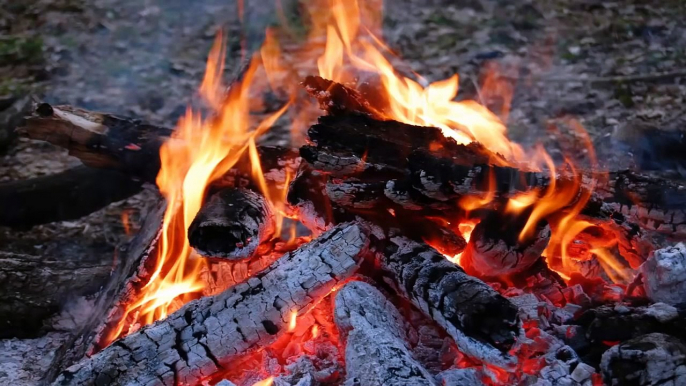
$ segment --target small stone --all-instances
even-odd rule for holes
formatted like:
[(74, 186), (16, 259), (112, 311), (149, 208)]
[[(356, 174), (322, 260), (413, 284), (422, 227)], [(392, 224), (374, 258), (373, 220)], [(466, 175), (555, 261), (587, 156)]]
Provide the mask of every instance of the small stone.
[(686, 297), (686, 245), (681, 242), (674, 246), (656, 250), (639, 269), (642, 274), (644, 285), (648, 298), (655, 302), (662, 302), (671, 305), (676, 305), (685, 301)]

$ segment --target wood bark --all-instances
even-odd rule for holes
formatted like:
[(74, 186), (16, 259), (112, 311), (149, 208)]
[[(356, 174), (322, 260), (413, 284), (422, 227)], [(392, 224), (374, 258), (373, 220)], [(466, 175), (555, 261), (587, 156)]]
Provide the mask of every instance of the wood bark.
[(403, 237), (391, 237), (383, 249), (378, 255), (379, 265), (389, 276), (400, 293), (447, 331), (455, 341), (460, 351), (473, 358), (501, 367), (507, 367), (515, 363), (516, 359), (508, 354), (520, 333), (520, 326), (517, 307), (479, 279), (468, 275), (458, 266), (448, 261), (439, 253), (427, 245), (415, 242)]
[(142, 188), (142, 182), (133, 180), (130, 176), (116, 171), (92, 168), (85, 166), (78, 166), (60, 173), (19, 181), (0, 183), (0, 200), (3, 204), (4, 209), (0, 212), (0, 225), (23, 229), (29, 228), (35, 225), (59, 221), (72, 220), (89, 214), (113, 202), (124, 199), (139, 192)]
[(56, 381), (55, 385), (84, 385), (88, 384), (113, 385), (142, 384), (149, 385), (170, 385), (195, 383), (228, 365), (240, 355), (268, 344), (286, 332), (292, 310), (304, 314), (339, 284), (354, 273), (367, 248), (368, 240), (363, 228), (354, 224), (341, 224), (314, 241), (284, 256), (264, 271), (255, 275), (248, 280), (217, 295), (190, 302), (170, 316), (115, 342), (100, 352), (65, 370)]
[[(63, 148), (68, 149), (70, 154), (80, 159), (84, 164), (92, 167), (116, 170), (148, 182), (154, 183), (160, 167), (159, 150), (162, 144), (170, 138), (172, 129), (149, 124), (139, 119), (118, 117), (113, 114), (93, 112), (66, 105), (52, 106), (46, 103), (35, 105), (32, 115), (26, 118), (24, 125), (19, 130), (20, 134), (32, 139), (46, 141)], [(279, 183), (285, 181), (285, 170), (295, 171), (299, 162), (297, 152), (291, 149), (264, 146), (258, 148), (265, 179)], [(250, 182), (250, 162), (246, 154), (225, 177), (224, 182), (234, 184), (238, 178)]]
[(78, 255), (65, 254), (59, 258), (0, 252), (0, 318), (3, 322), (0, 338), (18, 337), (23, 338), (35, 336), (40, 330), (45, 319), (61, 309), (65, 302), (76, 297), (95, 293), (109, 277), (114, 263), (112, 254)]
[(172, 134), (170, 129), (148, 124), (138, 119), (123, 118), (110, 114), (93, 112), (64, 105), (60, 106), (52, 106), (46, 103), (37, 104), (32, 115), (26, 118), (24, 126), (19, 129), (19, 133), (32, 139), (47, 141), (68, 150), (70, 154), (80, 159), (84, 164), (92, 167), (116, 169), (130, 175), (140, 177), (147, 181), (153, 181), (159, 169), (159, 147)]
[(188, 229), (188, 239), (192, 247), (200, 254), (207, 257), (237, 260), (251, 257), (255, 252), (258, 246), (272, 237), (275, 230), (274, 216), (265, 198), (252, 190), (239, 188), (226, 188), (211, 196), (198, 213)]
[(336, 294), (334, 316), (336, 324), (345, 340), (346, 386), (359, 385), (380, 386), (393, 385), (437, 385), (432, 376), (423, 366), (414, 359), (407, 346), (406, 322), (395, 307), (386, 299), (382, 293), (369, 284), (354, 280), (346, 285)]

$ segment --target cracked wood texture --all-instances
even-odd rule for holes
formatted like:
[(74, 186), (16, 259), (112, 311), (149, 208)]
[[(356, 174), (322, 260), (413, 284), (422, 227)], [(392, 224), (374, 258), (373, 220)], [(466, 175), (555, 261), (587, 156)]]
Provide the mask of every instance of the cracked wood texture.
[(508, 354), (520, 334), (520, 323), (516, 306), (482, 281), (465, 273), (460, 267), (448, 261), (439, 253), (428, 245), (415, 242), (403, 237), (391, 237), (385, 245), (382, 253), (378, 253), (379, 266), (389, 274), (393, 283), (400, 293), (447, 331), (455, 341), (460, 351), (473, 358), (501, 367), (508, 367), (515, 363), (516, 359)]
[(345, 340), (346, 386), (414, 386), (437, 385), (430, 373), (413, 358), (407, 346), (406, 322), (395, 307), (386, 299), (382, 293), (371, 285), (360, 281), (352, 281), (345, 285), (337, 294), (335, 300), (334, 319)]
[(196, 215), (188, 230), (188, 239), (192, 247), (202, 256), (232, 260), (238, 260), (252, 257), (259, 245), (272, 237), (275, 230), (274, 217), (268, 204), (263, 196), (249, 189), (237, 188), (225, 188), (211, 196)]
[(100, 352), (65, 370), (56, 381), (54, 385), (165, 385), (194, 384), (223, 367), (228, 366), (240, 355), (270, 344), (287, 330), (291, 312), (305, 313), (340, 283), (353, 275), (368, 247), (368, 240), (365, 230), (357, 224), (340, 224), (310, 243), (285, 255), (264, 271), (217, 295), (192, 301), (170, 316), (115, 342)]

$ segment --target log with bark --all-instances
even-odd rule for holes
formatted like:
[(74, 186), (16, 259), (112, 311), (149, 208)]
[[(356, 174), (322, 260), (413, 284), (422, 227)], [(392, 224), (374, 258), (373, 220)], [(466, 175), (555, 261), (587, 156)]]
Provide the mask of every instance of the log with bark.
[(275, 232), (274, 216), (269, 205), (261, 195), (249, 189), (237, 188), (226, 188), (211, 196), (203, 205), (188, 229), (188, 239), (191, 245), (199, 254), (208, 257), (236, 260), (252, 257), (260, 244), (270, 239)]
[(390, 238), (377, 247), (378, 266), (386, 273), (396, 289), (429, 317), (438, 323), (455, 341), (460, 351), (471, 357), (493, 365), (506, 368), (516, 363), (516, 359), (508, 354), (521, 333), (517, 307), (481, 280), (468, 275), (458, 266), (450, 262), (434, 249), (425, 244), (418, 243), (400, 236)]
[(85, 166), (78, 166), (60, 173), (26, 180), (8, 182), (0, 184), (0, 202), (3, 202), (3, 209), (0, 213), (0, 225), (23, 229), (29, 228), (35, 225), (53, 222), (77, 219), (100, 209), (109, 204), (126, 198), (141, 191), (143, 182), (133, 180), (130, 176), (116, 171), (92, 168)]
[[(154, 183), (160, 167), (159, 149), (164, 142), (171, 138), (172, 129), (149, 124), (139, 119), (120, 117), (106, 113), (93, 112), (66, 105), (52, 106), (46, 103), (37, 104), (31, 115), (26, 118), (23, 127), (18, 128), (19, 134), (32, 139), (46, 141), (68, 150), (71, 155), (80, 159), (84, 164), (92, 167), (116, 170), (148, 182)], [(296, 150), (265, 146), (258, 149), (265, 177), (268, 181), (283, 182), (286, 170), (296, 171), (299, 160)], [(250, 163), (247, 154), (225, 177), (231, 184), (235, 178), (244, 178), (250, 182)]]
[(312, 242), (282, 257), (264, 271), (255, 275), (248, 280), (217, 295), (192, 301), (170, 316), (115, 342), (98, 353), (63, 371), (55, 385), (85, 385), (90, 384), (113, 385), (135, 384), (156, 385), (195, 383), (228, 365), (239, 356), (270, 343), (286, 332), (292, 311), (305, 313), (355, 272), (362, 257), (367, 252), (368, 238), (363, 227), (353, 224), (341, 224)]
[(382, 293), (371, 285), (360, 281), (354, 281), (345, 285), (336, 295), (334, 315), (336, 324), (345, 342), (346, 386), (359, 385), (381, 386), (388, 385), (436, 385), (432, 376), (423, 366), (414, 359), (407, 346), (406, 322), (395, 307), (386, 299)]

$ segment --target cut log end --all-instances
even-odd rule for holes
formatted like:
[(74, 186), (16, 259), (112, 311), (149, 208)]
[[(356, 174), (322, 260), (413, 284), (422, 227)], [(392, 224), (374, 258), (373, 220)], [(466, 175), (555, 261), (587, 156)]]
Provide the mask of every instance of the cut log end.
[(266, 200), (260, 195), (248, 189), (234, 188), (226, 188), (213, 195), (198, 213), (188, 230), (188, 238), (191, 246), (201, 255), (212, 258), (222, 258), (235, 260), (252, 257), (259, 245), (273, 236), (274, 230), (274, 217)]

